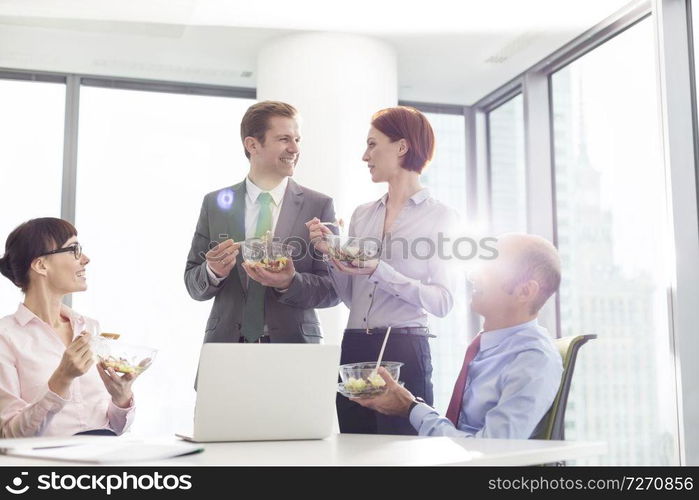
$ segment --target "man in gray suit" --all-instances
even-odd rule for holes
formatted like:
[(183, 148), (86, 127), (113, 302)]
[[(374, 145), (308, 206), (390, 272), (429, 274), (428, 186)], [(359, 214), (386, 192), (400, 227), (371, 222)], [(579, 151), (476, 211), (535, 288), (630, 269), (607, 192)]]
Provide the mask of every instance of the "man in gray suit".
[[(214, 303), (206, 326), (204, 342), (319, 343), (323, 336), (314, 308), (331, 307), (339, 302), (325, 265), (309, 243), (309, 232), (304, 222), (317, 217), (324, 221), (335, 221), (332, 198), (299, 185), (291, 179), (299, 156), (299, 129), (296, 109), (283, 102), (265, 101), (249, 107), (241, 123), (241, 137), (250, 166), (247, 178), (236, 185), (207, 194), (204, 199), (186, 265), (184, 277), (187, 290), (193, 299), (203, 301), (214, 297)], [(243, 240), (269, 232), (277, 239), (295, 242), (298, 253), (280, 272), (272, 272), (243, 264), (240, 249)]]

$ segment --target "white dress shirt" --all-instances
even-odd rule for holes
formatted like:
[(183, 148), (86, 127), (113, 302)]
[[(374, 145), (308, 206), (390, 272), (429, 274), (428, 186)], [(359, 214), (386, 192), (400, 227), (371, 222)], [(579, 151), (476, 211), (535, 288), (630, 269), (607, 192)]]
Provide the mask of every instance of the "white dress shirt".
[[(245, 233), (246, 239), (255, 237), (255, 233), (261, 205), (258, 200), (259, 195), (264, 191), (256, 185), (246, 176), (245, 217)], [(288, 183), (288, 177), (284, 177), (281, 183), (270, 191), (268, 191), (272, 198), (272, 233), (275, 234), (276, 226), (281, 210), (284, 196)], [(217, 277), (213, 272), (207, 263), (207, 269), (208, 275), (213, 285), (217, 285), (225, 279)]]

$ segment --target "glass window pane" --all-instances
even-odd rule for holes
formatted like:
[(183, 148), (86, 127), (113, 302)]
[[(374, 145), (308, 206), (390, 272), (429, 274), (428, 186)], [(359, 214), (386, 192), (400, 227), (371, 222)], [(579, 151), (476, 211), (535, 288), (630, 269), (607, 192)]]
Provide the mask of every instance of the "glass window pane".
[(458, 115), (435, 113), (424, 113), (430, 122), (435, 134), (435, 154), (432, 162), (423, 172), (421, 182), (430, 189), (435, 197), (444, 203), (454, 208), (461, 214), (466, 214), (467, 189), (466, 184), (466, 154), (465, 131), (465, 119), (463, 115)]
[(523, 106), (523, 99), (521, 93), (490, 112), (488, 116), (489, 148), (492, 216), (491, 226), (493, 234), (497, 235), (505, 232), (523, 232), (527, 230), (526, 213), (526, 191)]
[[(457, 210), (465, 223), (467, 186), (466, 179), (465, 119), (463, 115), (454, 115), (435, 113), (425, 113), (433, 128), (436, 140), (435, 156), (432, 162), (423, 173), (422, 181), (425, 186), (429, 187), (434, 197)], [(459, 353), (465, 352), (467, 342), (466, 329), (469, 324), (470, 307), (467, 301), (466, 274), (464, 269), (462, 279), (457, 282), (457, 287), (454, 291), (454, 308), (445, 318), (430, 317), (430, 328), (438, 337), (431, 342), (433, 371), (434, 401), (435, 407), (444, 413), (448, 406), (453, 386), (461, 367), (462, 357)], [(461, 232), (465, 235), (471, 234), (465, 224)]]
[(83, 87), (81, 94), (76, 218), (81, 242), (92, 261), (88, 267), (88, 292), (74, 295), (74, 307), (82, 313), (100, 320), (103, 331), (119, 332), (127, 342), (152, 346), (160, 350), (153, 365), (135, 385), (139, 410), (133, 432), (166, 434), (190, 427), (194, 403), (193, 381), (211, 302), (197, 302), (187, 295), (183, 279), (185, 263), (204, 194), (235, 183), (246, 176), (248, 164), (239, 139), (239, 122), (252, 100)]
[[(2, 205), (0, 212), (0, 256), (4, 251), (5, 241), (11, 230), (22, 222), (35, 217), (60, 217), (64, 130), (65, 84), (4, 80), (0, 80), (0, 183), (0, 198)], [(18, 289), (3, 277), (0, 277), (0, 316), (13, 313), (23, 296)]]
[[(695, 91), (697, 96), (699, 96), (699, 69), (698, 65), (699, 63), (699, 2), (692, 0), (690, 4), (691, 8), (691, 24), (693, 43), (693, 51), (695, 76), (695, 84), (696, 86)], [(699, 109), (697, 109), (697, 113), (699, 116)], [(699, 100), (697, 104), (699, 106)]]
[(574, 440), (606, 440), (610, 453), (585, 463), (637, 465), (678, 463), (677, 416), (668, 316), (669, 264), (673, 259), (667, 248), (668, 218), (658, 109), (653, 24), (648, 18), (552, 75), (553, 118), (558, 246), (561, 254), (563, 279), (560, 294), (561, 332), (564, 337), (594, 332), (600, 337), (582, 348), (575, 371), (566, 422), (566, 438)]

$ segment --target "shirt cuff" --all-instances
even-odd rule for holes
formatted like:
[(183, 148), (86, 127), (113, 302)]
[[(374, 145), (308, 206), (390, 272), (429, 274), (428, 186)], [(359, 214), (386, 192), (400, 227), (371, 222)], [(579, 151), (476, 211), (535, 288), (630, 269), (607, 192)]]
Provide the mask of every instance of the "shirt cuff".
[(53, 392), (46, 383), (46, 393), (36, 402), (36, 406), (40, 408), (47, 413), (56, 413), (63, 409), (67, 403), (73, 402), (72, 395), (72, 389), (69, 398), (64, 398)]
[(425, 403), (418, 403), (411, 411), (409, 415), (409, 420), (412, 426), (418, 431), (422, 425), (424, 418), (430, 414), (439, 415), (436, 410)]
[(412, 280), (403, 275), (384, 261), (380, 260), (375, 270), (368, 278), (369, 282), (379, 286), (385, 291), (396, 297), (400, 297), (399, 289), (398, 287), (411, 283)]
[(274, 289), (277, 293), (282, 294), (286, 293), (287, 291), (291, 289), (294, 284), (294, 283), (298, 281), (298, 272), (295, 272), (289, 285), (287, 288), (280, 289), (275, 287)]
[(292, 278), (292, 280), (288, 288), (284, 289), (280, 289), (274, 288), (274, 290), (278, 296), (284, 295), (284, 297), (279, 299), (285, 300), (295, 298), (299, 293), (304, 293), (304, 289), (301, 277), (299, 272), (297, 271)]
[(226, 277), (220, 277), (222, 278), (217, 277), (210, 267), (207, 261), (206, 263), (206, 269), (208, 277), (211, 283), (215, 286), (219, 285), (225, 278)]
[(368, 279), (371, 283), (375, 284), (379, 284), (382, 282), (392, 282), (392, 277), (395, 273), (392, 267), (383, 260), (379, 260), (379, 262), (373, 273), (369, 275)]
[(130, 428), (135, 414), (135, 405), (133, 395), (127, 408), (122, 408), (114, 404), (110, 397), (107, 413), (108, 425), (109, 429), (116, 433), (117, 435), (121, 435)]
[(110, 409), (113, 411), (121, 412), (126, 413), (130, 412), (131, 410), (135, 408), (134, 400), (133, 396), (132, 396), (127, 407), (123, 408), (116, 405), (110, 397), (109, 403), (110, 407)]

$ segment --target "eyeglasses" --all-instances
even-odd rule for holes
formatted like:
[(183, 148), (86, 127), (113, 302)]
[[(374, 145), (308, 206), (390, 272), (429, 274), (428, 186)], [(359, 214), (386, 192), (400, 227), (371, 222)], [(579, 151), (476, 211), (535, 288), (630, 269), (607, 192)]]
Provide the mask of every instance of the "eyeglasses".
[(78, 242), (67, 247), (61, 248), (47, 252), (43, 254), (39, 255), (39, 257), (44, 256), (61, 253), (68, 252), (72, 252), (76, 260), (80, 259), (82, 255), (82, 247)]

